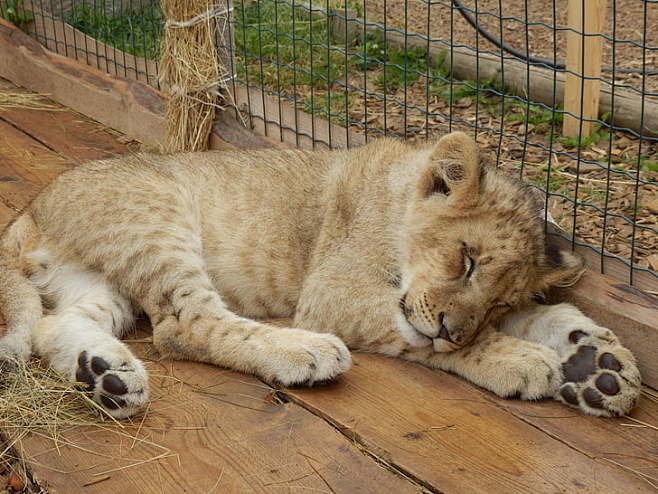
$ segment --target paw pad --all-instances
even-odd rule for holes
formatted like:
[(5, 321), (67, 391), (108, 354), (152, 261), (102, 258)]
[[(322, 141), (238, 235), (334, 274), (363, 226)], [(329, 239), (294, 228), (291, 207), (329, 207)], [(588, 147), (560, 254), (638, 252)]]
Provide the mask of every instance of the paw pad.
[(606, 330), (594, 327), (592, 331), (572, 330), (567, 338), (574, 345), (569, 347), (562, 363), (563, 382), (555, 398), (567, 404), (576, 407), (590, 414), (600, 416), (620, 416), (630, 411), (637, 401), (641, 387), (641, 379), (632, 354), (625, 348)]
[(612, 374), (608, 373), (604, 373), (597, 378), (595, 382), (596, 388), (608, 395), (616, 395), (620, 389), (616, 379)]
[(603, 401), (603, 396), (596, 390), (588, 386), (583, 393), (583, 397), (586, 403), (591, 407), (600, 409), (604, 408)]
[[(114, 416), (128, 416), (141, 406), (141, 402), (147, 400), (147, 391), (145, 387), (146, 382), (128, 397), (129, 387), (124, 377), (135, 380), (137, 369), (131, 368), (126, 362), (122, 362), (120, 366), (114, 367), (103, 358), (96, 355), (90, 359), (87, 351), (83, 351), (78, 356), (75, 377), (76, 381), (86, 384), (85, 391), (108, 411), (119, 411)], [(117, 373), (124, 376), (123, 380)], [(135, 388), (135, 382), (131, 387)]]
[(565, 401), (573, 405), (578, 406), (578, 398), (576, 392), (571, 386), (567, 385), (562, 388), (560, 392)]
[(76, 381), (87, 384), (86, 391), (92, 392), (95, 388), (95, 377), (89, 369), (88, 364), (87, 352), (82, 352), (78, 358), (78, 367), (76, 371)]
[(575, 354), (570, 357), (563, 365), (563, 372), (567, 381), (576, 382), (582, 382), (588, 379), (589, 376), (596, 371), (595, 358), (596, 352), (596, 348), (592, 346), (581, 346)]
[(568, 337), (570, 342), (574, 344), (578, 343), (579, 340), (586, 336), (589, 336), (589, 334), (583, 331), (579, 330), (575, 330), (570, 333)]
[[(109, 364), (105, 360), (100, 357), (92, 357), (91, 366), (92, 369), (95, 374), (100, 375), (109, 369)], [(85, 353), (87, 352), (82, 352)]]
[(122, 395), (127, 393), (127, 387), (123, 381), (115, 375), (111, 374), (106, 374), (103, 379), (103, 389), (108, 392), (115, 395)]
[(619, 372), (621, 369), (621, 365), (619, 361), (610, 353), (605, 352), (601, 355), (599, 359), (599, 366), (602, 368)]

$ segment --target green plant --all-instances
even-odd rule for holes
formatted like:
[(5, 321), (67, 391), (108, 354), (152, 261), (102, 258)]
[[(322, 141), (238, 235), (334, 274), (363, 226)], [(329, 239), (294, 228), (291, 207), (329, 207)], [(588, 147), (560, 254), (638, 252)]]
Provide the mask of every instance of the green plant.
[(351, 57), (350, 61), (350, 65), (353, 69), (360, 70), (371, 70), (384, 64), (387, 59), (387, 51), (384, 43), (383, 34), (379, 31), (372, 31), (367, 33), (365, 37), (362, 35), (358, 37), (356, 44), (357, 49), (356, 54)]
[(640, 170), (645, 171), (658, 172), (658, 155), (649, 156), (645, 155), (641, 155), (640, 160)]
[(238, 75), (252, 77), (253, 72), (257, 71), (262, 84), (284, 88), (293, 84), (306, 85), (326, 89), (344, 74), (344, 54), (332, 46), (331, 27), (326, 16), (318, 15), (299, 5), (292, 5), (275, 0), (261, 0), (246, 6), (236, 7), (234, 12), (236, 55), (242, 58), (247, 73)]
[(527, 102), (520, 102), (516, 101), (510, 107), (511, 113), (508, 113), (505, 118), (510, 121), (518, 121), (527, 122), (536, 126), (537, 131), (547, 131), (551, 125), (557, 126), (563, 122), (563, 114), (560, 107), (556, 110), (550, 109), (543, 106)]
[(23, 0), (7, 0), (0, 5), (0, 16), (10, 22), (18, 26), (31, 21), (34, 20), (34, 15), (32, 11), (26, 11), (23, 4)]
[(578, 136), (577, 138), (561, 137), (557, 137), (556, 140), (564, 145), (568, 147), (576, 148), (579, 147), (583, 149), (587, 149), (596, 143), (610, 138), (610, 132), (601, 131), (600, 127), (599, 127), (588, 136)]
[[(474, 81), (448, 81), (446, 73), (445, 70), (443, 75), (432, 88), (433, 93), (442, 99), (448, 102), (453, 102), (465, 98), (471, 99), (483, 105), (489, 111), (494, 113), (494, 109), (500, 102), (501, 97), (498, 93), (505, 94), (505, 90), (493, 81), (486, 79), (479, 84)], [(439, 83), (438, 81), (446, 81), (446, 82)]]
[(159, 59), (160, 43), (164, 23), (164, 19), (159, 3), (151, 3), (140, 11), (111, 12), (113, 5), (105, 1), (98, 1), (91, 4), (84, 3), (76, 5), (66, 20), (74, 27), (98, 40), (111, 45), (120, 50), (134, 55), (151, 59)]
[(388, 52), (387, 63), (383, 72), (374, 79), (374, 83), (379, 87), (387, 92), (394, 91), (406, 84), (407, 86), (415, 84), (418, 80), (421, 74), (427, 72), (427, 51), (420, 47), (412, 47), (406, 51), (402, 51), (393, 49)]

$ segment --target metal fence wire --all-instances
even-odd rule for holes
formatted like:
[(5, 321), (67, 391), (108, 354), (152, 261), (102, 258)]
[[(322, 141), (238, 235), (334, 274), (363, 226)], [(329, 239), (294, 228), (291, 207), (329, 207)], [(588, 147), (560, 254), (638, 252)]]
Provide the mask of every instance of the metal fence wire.
[[(230, 15), (230, 34), (216, 41), (230, 56), (234, 78), (229, 84), (236, 110), (251, 126), (271, 136), (302, 146), (354, 146), (383, 135), (421, 141), (455, 129), (469, 131), (501, 170), (532, 184), (545, 194), (547, 218), (556, 224), (551, 234), (562, 236), (577, 246), (604, 271), (624, 281), (650, 287), (658, 286), (658, 28), (658, 0), (505, 0), (233, 0)], [(139, 80), (158, 87), (158, 56), (164, 22), (158, 2), (150, 0), (0, 0), (0, 14), (52, 49), (116, 75)]]

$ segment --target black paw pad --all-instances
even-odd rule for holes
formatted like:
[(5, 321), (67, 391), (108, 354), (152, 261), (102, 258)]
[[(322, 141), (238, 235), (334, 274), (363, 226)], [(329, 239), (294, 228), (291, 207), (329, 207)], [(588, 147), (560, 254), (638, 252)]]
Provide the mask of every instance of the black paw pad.
[(115, 375), (111, 374), (107, 374), (103, 379), (103, 389), (109, 393), (115, 395), (121, 395), (126, 394), (128, 390), (126, 385), (120, 378)]
[(100, 400), (104, 406), (106, 408), (110, 410), (114, 410), (121, 407), (125, 407), (126, 403), (123, 399), (116, 397), (110, 397), (105, 395), (101, 395)]
[(85, 390), (89, 391), (93, 391), (95, 387), (95, 380), (94, 376), (91, 372), (88, 367), (88, 363), (87, 352), (83, 350), (80, 354), (78, 358), (78, 367), (76, 371), (76, 381), (87, 384)]
[(604, 408), (603, 401), (603, 397), (597, 390), (593, 389), (595, 388), (587, 387), (583, 393), (583, 397), (585, 401), (589, 406), (593, 408), (598, 408), (600, 409)]
[(609, 373), (603, 373), (596, 379), (595, 384), (598, 389), (602, 392), (608, 395), (616, 395), (620, 390), (616, 377)]
[(606, 352), (601, 355), (599, 359), (599, 366), (602, 368), (612, 370), (618, 372), (621, 370), (621, 365), (614, 355)]
[(567, 381), (576, 382), (583, 382), (593, 373), (597, 370), (595, 362), (596, 348), (593, 346), (583, 346), (562, 365), (564, 375)]
[(568, 337), (570, 342), (574, 344), (578, 343), (579, 340), (586, 336), (589, 336), (589, 334), (583, 331), (579, 330), (575, 330), (571, 332), (570, 333)]
[(576, 406), (578, 406), (578, 400), (577, 395), (574, 389), (570, 386), (566, 386), (561, 389), (560, 393), (563, 398), (566, 402)]
[(92, 357), (91, 366), (93, 372), (97, 375), (101, 375), (111, 367), (105, 360), (100, 357)]

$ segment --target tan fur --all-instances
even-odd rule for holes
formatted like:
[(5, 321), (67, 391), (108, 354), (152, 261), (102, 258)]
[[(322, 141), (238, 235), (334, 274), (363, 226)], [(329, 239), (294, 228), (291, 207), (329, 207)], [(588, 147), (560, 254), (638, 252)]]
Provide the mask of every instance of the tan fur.
[[(383, 353), (454, 371), (502, 396), (517, 394), (529, 399), (555, 395), (564, 382), (560, 365), (577, 349), (497, 332), (490, 324), (507, 312), (533, 309), (533, 300), (551, 286), (573, 284), (583, 271), (582, 261), (569, 252), (547, 254), (540, 204), (527, 187), (481, 164), (474, 141), (457, 132), (431, 144), (414, 146), (385, 138), (351, 151), (313, 152), (295, 150), (192, 153), (164, 156), (142, 154), (86, 164), (59, 177), (42, 192), (2, 237), (6, 273), (0, 282), (0, 303), (13, 324), (0, 344), (0, 355), (26, 358), (6, 342), (39, 320), (41, 308), (17, 309), (18, 301), (38, 295), (53, 308), (32, 336), (38, 351), (49, 354), (50, 362), (67, 361), (61, 368), (73, 379), (86, 374), (96, 339), (68, 354), (53, 342), (71, 326), (87, 324), (109, 348), (130, 322), (133, 310), (142, 310), (152, 319), (155, 345), (164, 355), (213, 363), (290, 384), (330, 379), (348, 369), (351, 357), (338, 337), (353, 349)], [(640, 381), (633, 360), (624, 354), (624, 365), (638, 382), (600, 409), (581, 404), (582, 410), (599, 415), (622, 414), (636, 402)], [(129, 362), (125, 370), (131, 400), (115, 414), (125, 416), (142, 406), (147, 385), (137, 362)], [(108, 372), (120, 373), (127, 358), (118, 347), (100, 354), (105, 361), (115, 360), (109, 371), (93, 376), (98, 401), (106, 391), (98, 390)], [(251, 319), (294, 316), (296, 329), (279, 329)], [(86, 291), (71, 301), (61, 294), (84, 280), (96, 289), (91, 297)], [(564, 340), (574, 328), (564, 328)], [(521, 323), (506, 330), (513, 334)]]

